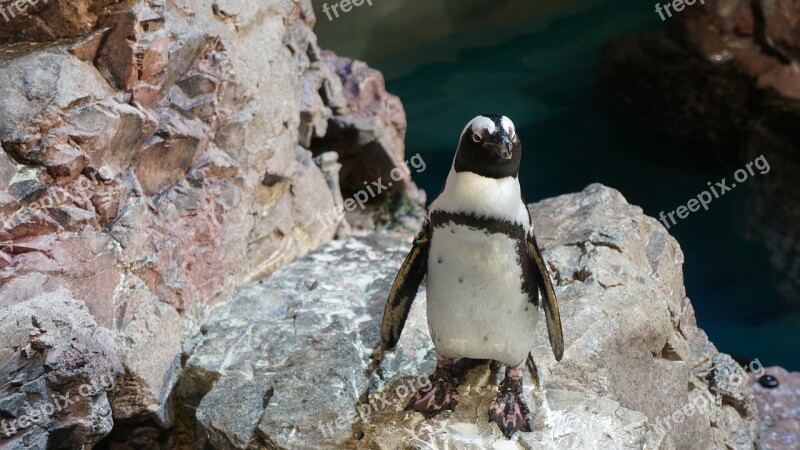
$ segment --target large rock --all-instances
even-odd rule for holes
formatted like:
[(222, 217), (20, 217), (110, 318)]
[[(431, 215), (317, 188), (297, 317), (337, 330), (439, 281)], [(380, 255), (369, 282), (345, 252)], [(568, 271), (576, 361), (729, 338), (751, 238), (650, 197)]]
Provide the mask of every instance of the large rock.
[[(342, 218), (331, 214), (341, 202), (337, 174), (322, 171), (312, 159), (311, 138), (323, 138), (334, 115), (343, 113), (347, 105), (340, 76), (322, 60), (312, 28), (316, 20), (309, 0), (238, 1), (84, 0), (65, 2), (40, 0), (36, 2), (1, 2), (6, 9), (22, 4), (26, 10), (9, 17), (0, 30), (0, 235), (0, 314), (31, 299), (60, 292), (88, 310), (98, 333), (110, 332), (116, 344), (112, 350), (122, 371), (110, 399), (116, 424), (125, 423), (125, 435), (138, 423), (157, 434), (173, 426), (175, 418), (168, 401), (180, 371), (179, 353), (185, 337), (194, 335), (210, 307), (231, 295), (236, 287), (260, 278), (334, 237)], [(31, 449), (47, 438), (47, 428), (39, 427), (25, 435)], [(85, 441), (90, 445), (110, 430), (110, 416)], [(402, 135), (383, 149), (402, 159)], [(42, 310), (43, 320), (57, 320), (52, 310)], [(383, 121), (380, 110), (364, 112), (365, 120), (372, 114)], [(71, 414), (57, 419), (65, 424), (73, 423)], [(24, 371), (42, 370), (31, 363)], [(314, 220), (325, 215), (336, 220)], [(0, 397), (12, 391), (6, 385)]]
[[(313, 114), (309, 116), (320, 121), (324, 126), (317, 125), (310, 119), (307, 127), (312, 151), (316, 156), (335, 152), (341, 165), (339, 172), (341, 189), (346, 199), (343, 207), (335, 211), (346, 218), (346, 224), (354, 230), (370, 232), (375, 229), (375, 225), (401, 226), (418, 228), (421, 223), (416, 210), (425, 203), (425, 193), (417, 188), (411, 177), (412, 170), (425, 171), (424, 164), (418, 155), (406, 160), (405, 151), (406, 118), (403, 106), (399, 98), (387, 92), (383, 75), (363, 62), (339, 56), (329, 51), (310, 54), (321, 69), (313, 84), (307, 83), (315, 92), (319, 91), (334, 106), (323, 114)], [(323, 220), (336, 218), (337, 214), (328, 214)], [(330, 76), (336, 78), (339, 82), (330, 82)]]
[(696, 324), (693, 309), (685, 291), (681, 267), (684, 257), (677, 243), (658, 222), (627, 203), (619, 192), (595, 184), (580, 193), (562, 196), (531, 205), (534, 221), (560, 300), (567, 349), (561, 362), (554, 361), (542, 320), (533, 352), (537, 382), (528, 381), (525, 393), (535, 415), (533, 433), (520, 433), (510, 444), (485, 417), (498, 381), (490, 366), (482, 365), (470, 370), (458, 408), (429, 420), (402, 410), (411, 392), (424, 384), (436, 361), (425, 319), (425, 289), (420, 292), (396, 351), (385, 356), (379, 376), (369, 369), (371, 352), (379, 338), (379, 327), (387, 292), (409, 245), (410, 236), (383, 234), (332, 242), (261, 281), (242, 288), (230, 301), (218, 307), (188, 350), (176, 397), (192, 423), (189, 433), (216, 448), (330, 448), (336, 446), (367, 448), (654, 448), (752, 449), (757, 436), (757, 413), (745, 371), (727, 355), (719, 353)]
[(800, 219), (800, 186), (796, 181), (800, 176), (800, 129), (796, 125), (800, 119), (800, 46), (800, 2), (789, 0), (709, 0), (702, 4), (698, 2), (671, 18), (669, 27), (654, 32), (625, 35), (611, 42), (604, 48), (600, 69), (601, 82), (615, 91), (641, 122), (660, 134), (703, 142), (733, 171), (763, 155), (772, 168), (768, 177), (757, 177), (748, 187), (752, 193), (752, 214), (747, 215), (747, 232), (764, 243), (771, 253), (770, 261), (790, 280), (780, 289), (793, 299), (800, 298), (800, 234), (796, 225)]
[(55, 448), (79, 448), (84, 445), (92, 446), (110, 432), (114, 423), (109, 397), (122, 370), (116, 343), (112, 332), (98, 327), (83, 303), (70, 297), (67, 291), (61, 290), (39, 296), (0, 311), (0, 365), (3, 383), (0, 387), (0, 437), (2, 448), (11, 450)]
[[(343, 162), (342, 176), (343, 188), (353, 191), (363, 189), (362, 182), (382, 179), (391, 180), (391, 169), (404, 167), (409, 164), (404, 160), (404, 141), (407, 125), (404, 109), (399, 98), (386, 92), (385, 82), (381, 73), (371, 68), (365, 63), (338, 56), (332, 52), (326, 51), (321, 54), (323, 60), (342, 81), (346, 108), (343, 113), (334, 117), (330, 124), (331, 132), (323, 136), (317, 146), (323, 149), (335, 149)], [(409, 176), (396, 181), (390, 189), (393, 192), (399, 192), (414, 185)]]

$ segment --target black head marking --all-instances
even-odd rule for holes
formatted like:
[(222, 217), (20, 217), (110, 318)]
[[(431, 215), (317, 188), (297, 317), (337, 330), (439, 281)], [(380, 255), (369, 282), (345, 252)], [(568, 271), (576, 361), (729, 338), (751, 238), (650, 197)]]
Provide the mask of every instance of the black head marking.
[(521, 143), (511, 120), (506, 117), (495, 114), (484, 114), (473, 119), (466, 127), (461, 135), (458, 148), (453, 167), (456, 172), (472, 172), (485, 177), (495, 178), (516, 177), (519, 170), (521, 155)]

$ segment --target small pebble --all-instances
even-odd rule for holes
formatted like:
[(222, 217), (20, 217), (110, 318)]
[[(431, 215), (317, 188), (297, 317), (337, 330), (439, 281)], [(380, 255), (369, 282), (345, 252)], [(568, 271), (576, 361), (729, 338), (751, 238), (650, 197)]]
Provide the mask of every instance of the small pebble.
[(773, 389), (778, 387), (780, 383), (777, 378), (772, 375), (766, 374), (757, 379), (759, 383), (763, 388)]

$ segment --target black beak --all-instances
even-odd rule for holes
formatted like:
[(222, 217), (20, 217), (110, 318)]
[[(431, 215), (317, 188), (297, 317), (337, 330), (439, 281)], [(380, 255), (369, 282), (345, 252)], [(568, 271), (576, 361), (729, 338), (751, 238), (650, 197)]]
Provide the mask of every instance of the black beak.
[(497, 156), (503, 159), (508, 160), (512, 158), (513, 143), (508, 136), (504, 135), (502, 136), (491, 136), (489, 144), (491, 145), (492, 152)]

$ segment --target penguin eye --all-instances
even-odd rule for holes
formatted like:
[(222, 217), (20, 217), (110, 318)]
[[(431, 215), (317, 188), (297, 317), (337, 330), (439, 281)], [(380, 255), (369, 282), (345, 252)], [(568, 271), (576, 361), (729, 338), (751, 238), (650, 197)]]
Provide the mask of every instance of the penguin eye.
[(472, 136), (472, 140), (476, 143), (477, 143), (481, 142), (482, 138), (479, 134), (475, 133), (473, 133)]

